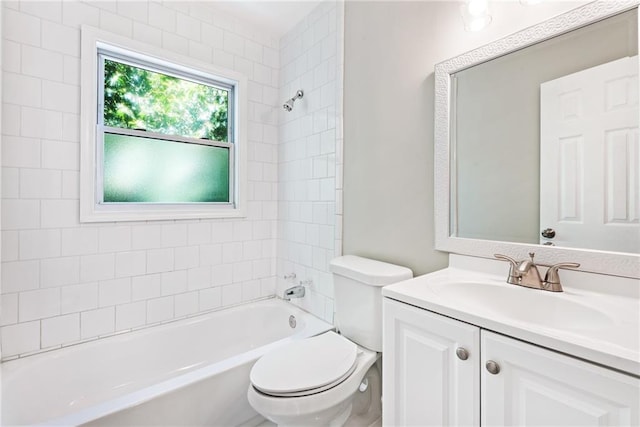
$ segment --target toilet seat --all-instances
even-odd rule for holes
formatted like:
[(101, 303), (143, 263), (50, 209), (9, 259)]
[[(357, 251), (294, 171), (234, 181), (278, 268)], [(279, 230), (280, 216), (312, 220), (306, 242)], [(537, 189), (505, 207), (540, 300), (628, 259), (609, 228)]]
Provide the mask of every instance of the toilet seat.
[(256, 362), (250, 373), (250, 380), (254, 388), (264, 394), (279, 397), (297, 397), (318, 393), (338, 385), (349, 377), (357, 367), (358, 346), (352, 342), (334, 332), (330, 331), (320, 335), (294, 342), (265, 355)]

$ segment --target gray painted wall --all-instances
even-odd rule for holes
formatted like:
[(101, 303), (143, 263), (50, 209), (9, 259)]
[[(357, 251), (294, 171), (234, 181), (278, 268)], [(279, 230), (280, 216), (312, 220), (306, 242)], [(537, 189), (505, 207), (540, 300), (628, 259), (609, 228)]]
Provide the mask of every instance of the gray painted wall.
[(517, 2), (491, 2), (493, 22), (486, 30), (476, 33), (465, 32), (457, 1), (435, 2), (346, 2), (345, 19), (344, 161), (344, 200), (343, 253), (365, 256), (407, 266), (419, 275), (447, 266), (447, 254), (434, 250), (433, 136), (434, 81), (433, 72), (435, 64), (578, 6), (584, 2), (543, 3), (536, 6), (524, 6)]

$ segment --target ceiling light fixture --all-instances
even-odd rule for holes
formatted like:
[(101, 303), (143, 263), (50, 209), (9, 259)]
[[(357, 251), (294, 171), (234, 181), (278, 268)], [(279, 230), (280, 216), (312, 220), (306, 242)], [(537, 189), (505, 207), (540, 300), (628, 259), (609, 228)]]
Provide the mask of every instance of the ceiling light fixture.
[(489, 9), (488, 0), (467, 0), (461, 5), (460, 9), (463, 20), (465, 26), (465, 30), (473, 32), (482, 30), (490, 24), (492, 19), (491, 15), (489, 13)]
[(481, 16), (485, 14), (488, 10), (488, 4), (487, 0), (469, 0), (467, 4), (467, 10), (471, 16)]

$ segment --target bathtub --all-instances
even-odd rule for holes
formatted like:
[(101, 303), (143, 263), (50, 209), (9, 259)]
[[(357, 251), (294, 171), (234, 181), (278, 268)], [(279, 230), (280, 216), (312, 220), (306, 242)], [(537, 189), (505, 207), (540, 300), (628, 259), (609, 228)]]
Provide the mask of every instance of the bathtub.
[[(331, 329), (331, 325), (279, 299), (270, 299), (221, 310), (200, 316), (169, 323), (7, 362), (2, 364), (2, 425), (172, 425), (247, 426), (263, 421), (249, 406), (246, 396), (249, 372), (254, 362), (266, 352), (289, 341), (316, 335)], [(297, 325), (291, 329), (289, 322), (290, 315), (295, 316)]]

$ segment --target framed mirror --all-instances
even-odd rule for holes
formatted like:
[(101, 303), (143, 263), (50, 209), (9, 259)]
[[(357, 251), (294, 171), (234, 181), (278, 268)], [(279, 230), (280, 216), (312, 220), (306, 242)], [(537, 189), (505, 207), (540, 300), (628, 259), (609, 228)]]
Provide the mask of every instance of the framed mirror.
[(545, 264), (568, 261), (581, 263), (581, 270), (628, 277), (640, 277), (640, 150), (638, 132), (638, 0), (604, 1), (591, 3), (439, 64), (435, 67), (435, 164), (436, 250), (486, 257), (500, 252), (521, 260), (534, 251), (538, 262)]

